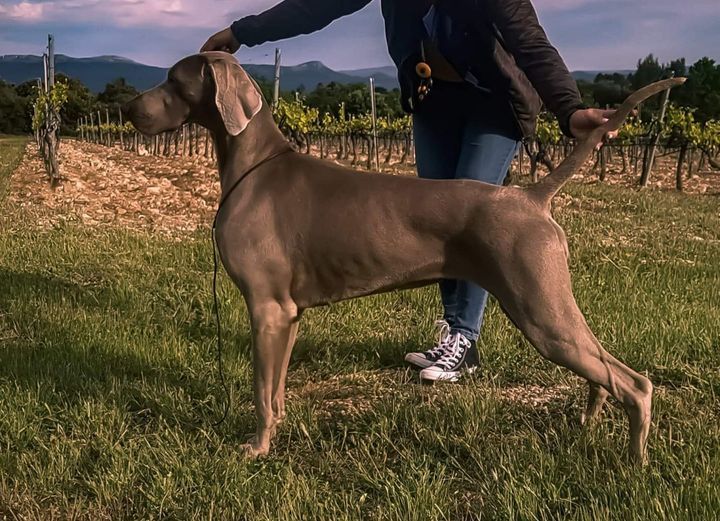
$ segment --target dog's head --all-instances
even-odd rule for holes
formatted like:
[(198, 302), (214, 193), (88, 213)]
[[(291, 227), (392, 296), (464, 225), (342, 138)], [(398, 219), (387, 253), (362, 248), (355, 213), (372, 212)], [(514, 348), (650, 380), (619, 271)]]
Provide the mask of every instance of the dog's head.
[(196, 122), (216, 132), (223, 130), (233, 136), (240, 134), (263, 107), (264, 100), (257, 86), (232, 55), (222, 52), (206, 52), (184, 58), (169, 69), (166, 81), (134, 98), (122, 107), (123, 114), (142, 134), (153, 135), (178, 128), (186, 122)]

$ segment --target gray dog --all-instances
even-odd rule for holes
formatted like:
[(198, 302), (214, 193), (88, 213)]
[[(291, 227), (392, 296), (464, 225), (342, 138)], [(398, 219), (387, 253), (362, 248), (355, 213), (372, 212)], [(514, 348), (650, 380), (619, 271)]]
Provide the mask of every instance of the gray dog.
[(427, 180), (410, 177), (363, 173), (293, 151), (273, 121), (271, 112), (255, 84), (232, 56), (218, 51), (186, 57), (169, 70), (167, 81), (130, 101), (123, 109), (138, 130), (151, 136), (193, 121), (211, 130), (215, 141), (222, 192), (217, 224), (217, 241), (223, 264), (246, 301), (252, 325), (254, 374), (254, 399), (258, 424), (256, 434), (244, 448), (250, 456), (267, 455), (275, 429), (285, 415), (284, 394), (287, 368), (302, 312), (307, 308), (371, 294), (426, 285), (444, 278), (470, 280), (492, 292), (505, 313), (543, 356), (589, 381), (589, 395), (584, 421), (597, 417), (609, 393), (622, 404), (630, 420), (630, 458), (641, 463), (646, 460), (646, 442), (651, 422), (652, 383), (604, 350), (589, 328), (573, 297), (568, 266), (568, 248), (564, 232), (551, 216), (551, 200), (609, 131), (616, 130), (637, 103), (656, 93), (685, 81), (681, 78), (661, 81), (632, 94), (610, 120), (576, 148), (551, 175), (531, 187), (500, 187), (470, 180)]

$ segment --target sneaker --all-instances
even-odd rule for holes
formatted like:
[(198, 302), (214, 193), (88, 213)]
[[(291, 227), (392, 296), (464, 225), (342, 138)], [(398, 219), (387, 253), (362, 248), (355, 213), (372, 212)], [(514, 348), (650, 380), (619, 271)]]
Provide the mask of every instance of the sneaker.
[(434, 347), (424, 352), (413, 352), (406, 354), (405, 361), (420, 368), (426, 368), (432, 365), (442, 357), (448, 346), (448, 341), (450, 338), (450, 325), (444, 320), (438, 320), (435, 324), (439, 330), (438, 341)]
[(452, 333), (448, 341), (448, 345), (443, 355), (432, 365), (424, 369), (420, 373), (421, 380), (436, 381), (440, 380), (454, 382), (458, 380), (463, 374), (475, 372), (479, 364), (479, 359), (475, 341), (472, 341), (460, 333)]

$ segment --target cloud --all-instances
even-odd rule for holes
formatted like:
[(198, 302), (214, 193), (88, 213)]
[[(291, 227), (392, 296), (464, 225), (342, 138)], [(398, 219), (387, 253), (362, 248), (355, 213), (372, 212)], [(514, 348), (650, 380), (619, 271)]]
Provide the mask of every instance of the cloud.
[(176, 0), (53, 0), (30, 3), (24, 0), (19, 2), (11, 0), (0, 5), (0, 21), (8, 17), (21, 22), (51, 22), (59, 24), (70, 23), (106, 23), (110, 21), (120, 27), (184, 28), (193, 27), (213, 27), (222, 25), (230, 2), (215, 2), (215, 9), (209, 7), (205, 2)]
[(534, 0), (533, 3), (539, 12), (575, 12), (589, 7), (593, 8), (604, 8), (608, 13), (620, 18), (630, 14), (647, 15), (661, 11), (667, 13), (674, 13), (686, 15), (714, 14), (718, 17), (719, 12), (717, 0), (690, 0), (684, 3), (676, 0)]
[(594, 69), (633, 68), (639, 58), (653, 53), (664, 62), (684, 55), (690, 63), (706, 55), (717, 57), (720, 46), (720, 33), (714, 27), (720, 26), (720, 10), (717, 6), (717, 0), (691, 0), (685, 3), (670, 0), (536, 0), (539, 16), (552, 42), (559, 50), (572, 69)]
[(43, 15), (43, 3), (32, 3), (24, 1), (22, 2), (5, 5), (0, 4), (0, 20), (6, 18), (11, 20), (32, 22), (40, 20)]
[(183, 14), (183, 3), (179, 0), (172, 0), (167, 7), (162, 10), (162, 12), (170, 14)]
[[(0, 53), (26, 52), (34, 45), (41, 54), (46, 32), (55, 34), (59, 52), (79, 56), (115, 54), (158, 65), (169, 65), (182, 56), (196, 51), (207, 37), (236, 19), (265, 10), (281, 0), (0, 0)], [(691, 63), (705, 54), (720, 59), (720, 8), (715, 0), (533, 0), (543, 26), (571, 69), (632, 68), (640, 57), (653, 53), (664, 61), (685, 55)], [(374, 0), (369, 7), (356, 14), (337, 21), (318, 33), (241, 50), (239, 56), (241, 60), (256, 63), (270, 63), (276, 46), (282, 47), (283, 63), (291, 64), (318, 59), (332, 67), (342, 69), (389, 64), (379, 0)]]
[(564, 11), (581, 7), (587, 4), (598, 3), (598, 0), (535, 0), (533, 3), (537, 10), (542, 11)]

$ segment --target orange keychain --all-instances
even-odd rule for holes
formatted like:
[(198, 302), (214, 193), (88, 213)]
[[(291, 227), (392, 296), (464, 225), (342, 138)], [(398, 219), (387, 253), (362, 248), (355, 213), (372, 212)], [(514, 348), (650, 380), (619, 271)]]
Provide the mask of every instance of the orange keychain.
[(418, 89), (418, 100), (421, 101), (428, 95), (432, 86), (432, 70), (430, 66), (426, 61), (424, 43), (421, 42), (421, 61), (416, 65), (415, 70), (416, 73), (421, 80)]

